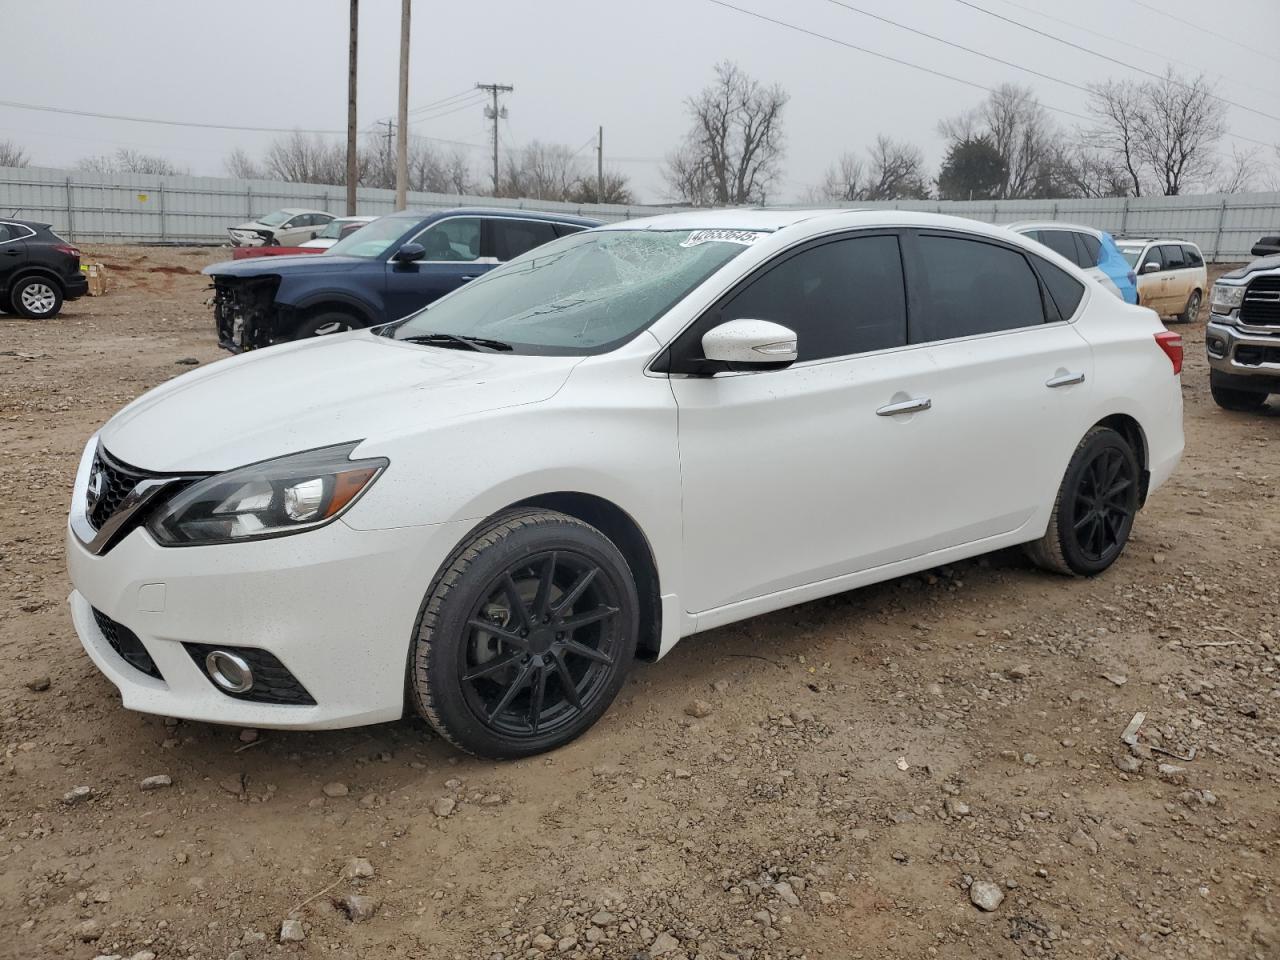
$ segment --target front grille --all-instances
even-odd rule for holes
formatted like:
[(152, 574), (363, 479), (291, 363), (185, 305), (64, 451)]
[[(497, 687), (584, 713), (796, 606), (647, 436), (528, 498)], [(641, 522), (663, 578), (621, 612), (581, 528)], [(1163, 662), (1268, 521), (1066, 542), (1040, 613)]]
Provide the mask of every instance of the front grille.
[(1264, 326), (1280, 325), (1280, 276), (1262, 276), (1252, 281), (1247, 287), (1241, 308), (1240, 321), (1247, 325)]
[[(135, 486), (143, 480), (160, 476), (125, 464), (111, 457), (100, 446), (96, 452), (90, 480), (90, 498), (91, 508), (87, 517), (94, 528), (99, 529), (118, 509)], [(96, 502), (92, 501), (94, 483), (97, 476), (101, 477), (101, 489)]]
[(277, 657), (264, 649), (211, 644), (184, 643), (184, 647), (211, 684), (213, 680), (207, 675), (205, 661), (208, 654), (216, 650), (223, 650), (241, 657), (249, 666), (253, 675), (253, 687), (244, 693), (234, 693), (214, 685), (223, 694), (237, 699), (265, 703), (299, 705), (315, 705), (315, 701), (306, 689), (280, 661)]
[(128, 664), (141, 672), (163, 681), (163, 677), (145, 647), (135, 633), (95, 608), (92, 612), (99, 629), (113, 650)]

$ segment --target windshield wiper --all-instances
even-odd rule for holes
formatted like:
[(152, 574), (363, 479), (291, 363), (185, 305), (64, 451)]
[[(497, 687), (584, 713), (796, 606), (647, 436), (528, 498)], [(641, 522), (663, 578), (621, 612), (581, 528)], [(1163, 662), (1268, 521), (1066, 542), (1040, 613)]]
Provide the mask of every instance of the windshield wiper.
[(508, 352), (513, 349), (512, 345), (499, 340), (477, 337), (463, 336), (445, 333), (427, 333), (419, 335), (397, 338), (409, 342), (445, 347), (466, 349), (481, 352)]

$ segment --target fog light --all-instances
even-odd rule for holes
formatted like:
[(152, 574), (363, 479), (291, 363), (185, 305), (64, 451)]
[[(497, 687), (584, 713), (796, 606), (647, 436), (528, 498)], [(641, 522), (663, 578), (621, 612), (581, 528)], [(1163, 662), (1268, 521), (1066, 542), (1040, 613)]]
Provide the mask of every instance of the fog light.
[(239, 694), (247, 692), (253, 687), (253, 677), (251, 669), (248, 664), (242, 657), (224, 650), (214, 650), (205, 657), (206, 671), (214, 683), (221, 689), (229, 693)]

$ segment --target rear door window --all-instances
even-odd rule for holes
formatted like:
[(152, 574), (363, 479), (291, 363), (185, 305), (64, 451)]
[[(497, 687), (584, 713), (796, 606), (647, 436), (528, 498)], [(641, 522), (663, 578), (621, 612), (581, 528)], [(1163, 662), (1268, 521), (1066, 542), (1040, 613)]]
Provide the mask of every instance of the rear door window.
[(947, 235), (923, 235), (918, 237), (920, 270), (923, 274), (919, 292), (919, 309), (912, 310), (909, 340), (913, 343), (923, 343), (1028, 327), (1045, 323), (1046, 319), (1040, 284), (1026, 257), (1020, 252), (996, 243)]
[(1160, 246), (1164, 269), (1167, 270), (1174, 270), (1181, 269), (1187, 266), (1181, 245), (1165, 244)]
[(1080, 254), (1077, 249), (1073, 233), (1063, 230), (1041, 230), (1040, 235), (1041, 242), (1071, 262), (1081, 266)]
[(556, 238), (554, 226), (550, 222), (492, 218), (490, 222), (493, 238), (494, 254), (500, 262), (504, 262), (515, 258), (535, 248)]
[(557, 237), (562, 237), (588, 229), (587, 227), (575, 224), (558, 223), (553, 225), (554, 230)]
[(840, 357), (905, 345), (907, 334), (906, 301), (899, 242), (895, 235), (879, 235), (836, 240), (802, 250), (773, 267), (728, 301), (719, 312), (719, 322), (741, 319), (769, 320), (796, 331), (799, 362)]
[(0, 244), (11, 239), (14, 239), (16, 235), (7, 224), (0, 223)]

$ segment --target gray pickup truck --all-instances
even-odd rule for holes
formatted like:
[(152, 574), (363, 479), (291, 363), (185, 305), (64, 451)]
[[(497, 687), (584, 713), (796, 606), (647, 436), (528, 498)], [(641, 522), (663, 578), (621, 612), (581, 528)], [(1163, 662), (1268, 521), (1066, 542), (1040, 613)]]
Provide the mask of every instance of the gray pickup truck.
[(1255, 260), (1242, 268), (1223, 275), (1213, 286), (1210, 301), (1210, 315), (1205, 337), (1213, 399), (1222, 407), (1231, 410), (1247, 411), (1259, 409), (1266, 403), (1269, 394), (1280, 394), (1280, 254)]

